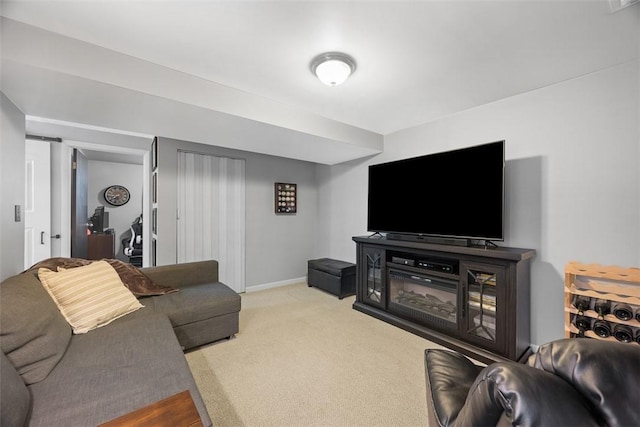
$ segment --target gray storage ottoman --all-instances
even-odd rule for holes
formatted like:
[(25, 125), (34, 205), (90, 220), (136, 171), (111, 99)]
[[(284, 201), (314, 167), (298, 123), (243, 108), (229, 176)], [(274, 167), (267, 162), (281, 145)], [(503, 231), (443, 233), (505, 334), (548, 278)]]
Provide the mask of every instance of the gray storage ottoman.
[(355, 294), (356, 265), (348, 262), (326, 258), (322, 258), (308, 261), (308, 277), (307, 282), (309, 287), (316, 287), (326, 291), (337, 296), (341, 299)]

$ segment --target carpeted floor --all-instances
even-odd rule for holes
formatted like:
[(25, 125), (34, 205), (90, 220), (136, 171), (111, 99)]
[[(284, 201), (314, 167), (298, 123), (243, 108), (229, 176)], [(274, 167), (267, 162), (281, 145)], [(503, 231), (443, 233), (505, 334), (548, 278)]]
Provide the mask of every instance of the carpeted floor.
[(352, 309), (353, 297), (340, 299), (318, 289), (310, 288), (305, 283), (242, 294), (242, 307), (240, 315), (240, 332), (234, 337), (185, 354), (215, 426), (231, 427), (323, 426), (380, 426), (409, 427), (426, 425), (425, 381), (423, 359), (424, 349), (440, 346)]

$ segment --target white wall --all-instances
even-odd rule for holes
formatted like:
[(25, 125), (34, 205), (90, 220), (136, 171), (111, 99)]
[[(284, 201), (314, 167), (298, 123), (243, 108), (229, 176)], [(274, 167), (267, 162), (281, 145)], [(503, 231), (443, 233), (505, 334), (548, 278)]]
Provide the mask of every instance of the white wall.
[(24, 211), (20, 222), (14, 221), (14, 206), (19, 205), (22, 211), (24, 210), (25, 194), (25, 115), (0, 91), (0, 204), (0, 281), (23, 270), (24, 264)]
[(355, 246), (349, 236), (366, 234), (367, 165), (371, 164), (506, 139), (506, 238), (503, 246), (531, 248), (538, 252), (532, 264), (531, 285), (532, 343), (539, 344), (564, 336), (563, 295), (564, 266), (569, 260), (627, 266), (640, 266), (640, 128), (638, 124), (640, 113), (640, 64), (636, 61), (624, 65), (506, 99), (386, 136), (384, 153), (368, 160), (318, 168), (319, 200), (327, 201), (319, 206), (320, 223), (328, 242), (324, 247), (330, 256), (355, 262)]
[(61, 238), (51, 239), (51, 257), (70, 257), (71, 249), (71, 193), (72, 171), (70, 166), (73, 158), (73, 149), (64, 143), (51, 144), (51, 235), (60, 235)]
[[(128, 262), (128, 258), (123, 253), (121, 240), (126, 236), (130, 235), (129, 230), (130, 226), (135, 219), (142, 214), (143, 200), (143, 166), (141, 165), (89, 160), (88, 165), (88, 218), (92, 215), (96, 207), (105, 205), (105, 211), (109, 213), (109, 227), (115, 230), (115, 257)], [(112, 185), (122, 185), (130, 191), (130, 201), (123, 206), (112, 206), (105, 201), (103, 193), (105, 189)]]

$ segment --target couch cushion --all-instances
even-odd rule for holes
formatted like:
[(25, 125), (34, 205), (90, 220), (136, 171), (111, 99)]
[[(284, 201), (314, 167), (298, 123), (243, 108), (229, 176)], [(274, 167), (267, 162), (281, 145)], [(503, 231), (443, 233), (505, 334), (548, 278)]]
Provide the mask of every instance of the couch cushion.
[(163, 286), (169, 286), (173, 288), (180, 288), (197, 284), (206, 283), (214, 283), (219, 281), (218, 268), (218, 262), (215, 260), (206, 260), (204, 261), (198, 261), (166, 265), (141, 268), (141, 271), (155, 282)]
[(57, 257), (52, 257), (38, 262), (25, 271), (25, 273), (30, 272), (36, 274), (40, 268), (45, 268), (53, 271), (57, 271), (59, 267), (66, 269), (89, 265), (92, 261), (85, 259), (79, 258)]
[(189, 390), (205, 426), (212, 425), (193, 377), (166, 315), (151, 315), (133, 318), (124, 322), (114, 322), (106, 327), (93, 330), (85, 334), (73, 336), (66, 355), (45, 381), (30, 386), (33, 397), (33, 408), (29, 427), (72, 426), (76, 427), (89, 426), (93, 427), (182, 391)]
[(2, 405), (0, 405), (0, 425), (5, 426), (25, 426), (27, 421), (31, 405), (31, 397), (27, 388), (23, 380), (9, 360), (7, 358), (4, 353), (0, 352), (0, 395), (2, 398)]
[(441, 349), (426, 349), (425, 354), (425, 370), (428, 417), (428, 425), (451, 425), (464, 405), (470, 388), (483, 368), (474, 364), (462, 354), (453, 351)]
[(115, 270), (105, 261), (97, 261), (89, 265), (56, 272), (42, 268), (37, 272), (42, 284), (49, 293), (76, 334), (85, 333), (93, 329), (106, 325), (114, 320), (142, 307), (133, 294), (125, 287)]
[(159, 285), (152, 280), (137, 268), (133, 265), (116, 259), (105, 259), (115, 270), (126, 287), (137, 297), (144, 296), (162, 295), (164, 294), (178, 291), (178, 289)]
[(32, 273), (23, 273), (6, 279), (0, 286), (0, 343), (2, 350), (21, 376), (26, 384), (38, 382), (45, 378), (63, 356), (71, 338), (71, 329), (51, 298), (47, 293), (38, 280)]
[[(166, 286), (161, 286), (156, 283), (136, 267), (130, 264), (117, 259), (102, 259), (107, 262), (115, 269), (124, 285), (136, 296), (141, 296), (160, 295), (171, 292), (175, 292), (177, 290)], [(74, 268), (88, 265), (95, 261), (78, 258), (52, 257), (41, 261), (35, 264), (25, 271), (37, 273), (40, 268), (45, 268), (55, 272), (64, 269)]]
[(206, 283), (187, 286), (180, 288), (180, 292), (139, 299), (147, 307), (143, 311), (166, 314), (174, 327), (180, 326), (240, 311), (241, 299), (237, 293), (222, 283)]

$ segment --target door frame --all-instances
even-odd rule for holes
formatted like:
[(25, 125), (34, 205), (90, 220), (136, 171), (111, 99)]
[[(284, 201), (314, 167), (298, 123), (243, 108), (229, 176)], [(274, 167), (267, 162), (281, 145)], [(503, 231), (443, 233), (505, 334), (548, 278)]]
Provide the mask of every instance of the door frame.
[[(53, 229), (61, 229), (61, 249), (60, 256), (69, 257), (71, 249), (71, 157), (74, 148), (137, 156), (142, 157), (143, 163), (142, 175), (143, 189), (143, 204), (142, 209), (143, 219), (143, 242), (151, 242), (151, 233), (148, 218), (150, 218), (150, 177), (151, 171), (150, 166), (150, 155), (151, 139), (149, 143), (149, 150), (136, 149), (132, 148), (70, 140), (64, 140), (61, 144), (61, 153), (57, 160), (61, 171), (59, 191), (59, 197), (52, 197), (51, 207), (52, 211), (52, 222), (59, 217), (59, 223), (53, 224)], [(143, 252), (143, 266), (150, 266), (150, 250), (146, 249)]]

